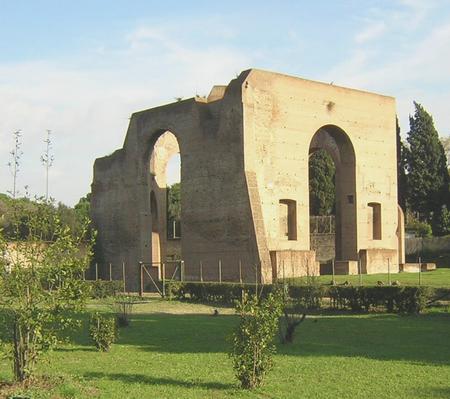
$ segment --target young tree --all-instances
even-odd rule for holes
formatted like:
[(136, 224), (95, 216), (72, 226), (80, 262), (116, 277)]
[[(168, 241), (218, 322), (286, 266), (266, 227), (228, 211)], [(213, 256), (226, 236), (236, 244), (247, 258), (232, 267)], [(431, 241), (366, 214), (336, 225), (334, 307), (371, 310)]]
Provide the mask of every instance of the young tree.
[(46, 185), (45, 198), (48, 202), (49, 195), (48, 197), (49, 189), (49, 170), (52, 165), (53, 165), (54, 157), (51, 153), (52, 143), (50, 136), (52, 131), (48, 130), (47, 131), (46, 140), (45, 138), (44, 142), (46, 145), (45, 151), (41, 157), (41, 161), (44, 167), (45, 167), (46, 177), (45, 182), (46, 180)]
[(319, 150), (310, 155), (309, 161), (309, 178), (310, 200), (310, 215), (328, 215), (333, 213), (335, 204), (335, 165), (330, 155), (324, 150)]
[(11, 157), (11, 161), (7, 163), (9, 167), (13, 176), (13, 187), (10, 193), (14, 199), (16, 198), (17, 192), (17, 178), (19, 170), (20, 164), (20, 160), (23, 153), (21, 150), (22, 143), (21, 138), (22, 135), (20, 130), (18, 130), (13, 133), (14, 141), (14, 146), (13, 151), (12, 149), (10, 153)]
[(408, 201), (412, 211), (419, 213), (422, 220), (430, 222), (434, 212), (438, 212), (444, 205), (449, 205), (449, 176), (445, 154), (443, 147), (440, 141), (431, 116), (420, 104), (414, 102), (415, 108), (414, 116), (410, 116), (410, 129), (407, 140), (410, 146), (407, 157), (408, 183)]
[[(40, 354), (57, 343), (65, 329), (73, 327), (76, 323), (74, 312), (81, 310), (88, 293), (87, 287), (81, 277), (84, 270), (88, 267), (92, 243), (88, 243), (86, 252), (80, 252), (80, 246), (87, 228), (87, 221), (84, 230), (75, 238), (69, 228), (61, 224), (54, 209), (44, 198), (34, 203), (38, 210), (25, 207), (21, 201), (14, 201), (11, 217), (11, 223), (14, 242), (10, 245), (0, 231), (0, 304), (3, 309), (4, 320), (0, 323), (1, 340), (6, 343), (13, 365), (15, 380), (23, 381), (30, 377)], [(21, 229), (24, 223), (27, 227), (27, 232), (24, 238)]]
[(283, 305), (280, 293), (272, 293), (265, 299), (260, 299), (256, 294), (249, 297), (245, 296), (240, 304), (238, 304), (236, 310), (240, 317), (240, 321), (238, 326), (232, 336), (233, 347), (230, 355), (233, 360), (233, 365), (236, 376), (240, 382), (242, 388), (251, 389), (260, 386), (266, 373), (269, 371), (272, 365), (272, 357), (275, 351), (275, 346), (273, 342), (278, 329), (278, 320), (281, 315)]

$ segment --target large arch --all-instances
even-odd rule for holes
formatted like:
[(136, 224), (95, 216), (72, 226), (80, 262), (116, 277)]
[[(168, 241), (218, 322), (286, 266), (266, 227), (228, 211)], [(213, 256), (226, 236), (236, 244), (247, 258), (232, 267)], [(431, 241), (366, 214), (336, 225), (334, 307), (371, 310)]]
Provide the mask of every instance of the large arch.
[(336, 196), (335, 243), (335, 252), (336, 260), (341, 260), (345, 261), (358, 259), (357, 242), (357, 216), (356, 193), (356, 159), (353, 145), (349, 137), (344, 130), (335, 125), (325, 125), (316, 131), (311, 140), (309, 150), (310, 155), (320, 149), (327, 151), (333, 159), (336, 168), (335, 183)]
[[(180, 148), (177, 137), (169, 130), (159, 130), (152, 136), (147, 154), (147, 162), (148, 168), (146, 169), (147, 197), (148, 199), (146, 213), (149, 217), (147, 219), (149, 223), (145, 224), (144, 228), (147, 233), (151, 231), (151, 236), (149, 240), (150, 249), (146, 243), (144, 250), (146, 257), (152, 265), (160, 267), (161, 263), (166, 261), (168, 255), (167, 214), (167, 191), (168, 185), (167, 166), (172, 157), (180, 153)], [(179, 242), (177, 250), (181, 251), (181, 242)], [(170, 245), (172, 251), (175, 245)]]

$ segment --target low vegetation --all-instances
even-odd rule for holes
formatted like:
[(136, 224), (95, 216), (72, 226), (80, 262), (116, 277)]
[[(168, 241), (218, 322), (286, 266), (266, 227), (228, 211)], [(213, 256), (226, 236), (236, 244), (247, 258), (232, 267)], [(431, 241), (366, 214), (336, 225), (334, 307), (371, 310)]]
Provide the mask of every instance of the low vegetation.
[[(239, 389), (229, 354), (230, 343), (226, 340), (239, 325), (239, 319), (230, 308), (213, 307), (205, 305), (153, 299), (149, 302), (136, 305), (129, 328), (121, 329), (120, 336), (108, 353), (98, 352), (89, 337), (88, 330), (89, 313), (85, 313), (81, 329), (73, 333), (73, 344), (64, 344), (54, 351), (46, 353), (36, 369), (36, 383), (31, 387), (12, 385), (13, 374), (9, 363), (0, 359), (0, 397), (17, 393), (34, 398), (107, 398), (111, 399), (156, 397), (161, 398), (251, 398), (260, 397), (329, 399), (331, 394), (339, 398), (415, 399), (424, 398), (448, 398), (450, 391), (450, 343), (448, 336), (450, 317), (447, 308), (431, 309), (421, 316), (403, 316), (373, 313), (362, 315), (347, 314), (335, 315), (307, 316), (291, 345), (277, 344), (277, 352), (273, 358), (273, 368), (264, 381), (264, 385), (252, 391)], [(90, 311), (108, 312), (109, 303), (102, 300), (88, 305)], [(213, 309), (218, 309), (219, 316), (213, 317)]]
[[(292, 301), (304, 309), (312, 310), (327, 309), (335, 310), (368, 311), (372, 310), (401, 313), (420, 313), (430, 303), (439, 298), (450, 298), (450, 288), (434, 288), (423, 286), (366, 286), (336, 285), (318, 285), (286, 285), (287, 294)], [(233, 304), (247, 294), (254, 294), (258, 286), (250, 284), (224, 283), (169, 282), (167, 291), (174, 297), (209, 303)], [(264, 285), (260, 295), (264, 297), (280, 288), (280, 285)]]

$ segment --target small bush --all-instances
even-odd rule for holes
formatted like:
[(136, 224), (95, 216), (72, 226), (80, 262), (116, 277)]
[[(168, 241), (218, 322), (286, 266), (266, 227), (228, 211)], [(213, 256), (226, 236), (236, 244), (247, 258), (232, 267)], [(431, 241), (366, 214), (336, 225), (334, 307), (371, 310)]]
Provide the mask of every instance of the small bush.
[(288, 290), (289, 296), (296, 302), (298, 307), (308, 310), (319, 309), (322, 304), (322, 299), (326, 293), (326, 287), (314, 284), (315, 285), (295, 286), (290, 286)]
[(240, 322), (232, 336), (232, 350), (230, 354), (233, 360), (233, 365), (237, 379), (239, 380), (242, 388), (251, 389), (261, 385), (265, 374), (269, 371), (272, 365), (272, 357), (275, 352), (275, 346), (273, 342), (278, 329), (278, 320), (281, 315), (283, 305), (280, 293), (273, 293), (268, 295), (266, 299), (261, 299), (256, 295), (244, 296), (241, 302), (237, 305), (236, 310), (240, 317)]
[(165, 288), (165, 292), (166, 296), (169, 300), (176, 299), (180, 300), (185, 299), (185, 283), (178, 281), (166, 281)]
[(115, 341), (117, 337), (117, 333), (116, 324), (114, 317), (107, 315), (102, 315), (97, 312), (91, 315), (90, 322), (89, 332), (90, 336), (98, 350), (101, 351), (107, 352)]
[(101, 299), (110, 297), (114, 296), (123, 291), (123, 282), (121, 281), (93, 280), (95, 281), (88, 281), (85, 283), (89, 284), (91, 291), (91, 297), (94, 299)]
[(400, 287), (394, 300), (398, 313), (416, 314), (420, 313), (425, 308), (427, 303), (430, 299), (433, 294), (433, 290), (428, 287), (419, 286), (421, 287)]

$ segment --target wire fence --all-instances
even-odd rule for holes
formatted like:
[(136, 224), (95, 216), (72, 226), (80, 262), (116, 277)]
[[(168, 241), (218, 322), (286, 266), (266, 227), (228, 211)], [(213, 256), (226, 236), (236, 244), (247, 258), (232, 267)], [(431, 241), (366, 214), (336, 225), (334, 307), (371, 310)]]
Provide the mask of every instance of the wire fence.
[(335, 215), (329, 215), (327, 216), (310, 216), (310, 234), (335, 234)]
[[(262, 284), (266, 283), (261, 272), (261, 263), (245, 263), (240, 260), (236, 262), (223, 262), (222, 258), (215, 261), (207, 261), (200, 260), (194, 264), (189, 264), (187, 268), (184, 260), (168, 260), (164, 262), (156, 262), (148, 263), (140, 262), (132, 267), (124, 262), (119, 264), (109, 263), (99, 264), (95, 262), (90, 271), (90, 277), (83, 273), (83, 279), (87, 280), (118, 281), (122, 282), (124, 292), (128, 292), (128, 287), (133, 287), (133, 292), (139, 292), (140, 296), (147, 292), (156, 292), (165, 297), (166, 282), (173, 281), (188, 282), (245, 283)], [(424, 272), (428, 266), (419, 259), (417, 263), (408, 265), (410, 269), (401, 274), (397, 265), (393, 266), (390, 259), (385, 259), (382, 273), (374, 274), (366, 274), (361, 261), (338, 262), (333, 259), (326, 264), (318, 264), (310, 265), (306, 260), (306, 264), (280, 261), (271, 271), (273, 281), (284, 281), (293, 284), (328, 284), (375, 285), (423, 285), (428, 283), (428, 275)]]

